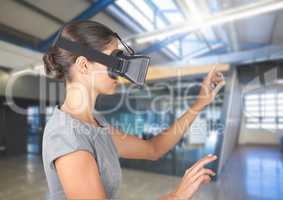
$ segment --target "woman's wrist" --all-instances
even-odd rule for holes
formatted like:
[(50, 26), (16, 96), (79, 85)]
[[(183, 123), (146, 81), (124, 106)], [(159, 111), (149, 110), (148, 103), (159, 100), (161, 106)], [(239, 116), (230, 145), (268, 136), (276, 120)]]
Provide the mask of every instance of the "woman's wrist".
[(202, 103), (198, 101), (200, 100), (196, 100), (191, 107), (191, 109), (194, 113), (198, 113), (202, 111), (202, 110), (207, 106)]
[(174, 193), (176, 192), (172, 192), (166, 195), (161, 197), (159, 200), (180, 200), (180, 198), (178, 198), (178, 196)]

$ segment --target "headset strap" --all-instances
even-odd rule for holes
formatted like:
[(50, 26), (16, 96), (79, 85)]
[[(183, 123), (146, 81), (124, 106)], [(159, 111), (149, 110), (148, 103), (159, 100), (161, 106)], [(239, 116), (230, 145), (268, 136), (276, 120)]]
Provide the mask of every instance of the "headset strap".
[(85, 56), (85, 57), (94, 61), (102, 64), (110, 68), (115, 68), (120, 67), (121, 63), (121, 60), (111, 55), (108, 55), (101, 52), (95, 49), (90, 48), (86, 46), (84, 46), (76, 42), (71, 41), (62, 37), (58, 37), (60, 38), (57, 38), (56, 45), (61, 48), (71, 52), (77, 55), (78, 56)]

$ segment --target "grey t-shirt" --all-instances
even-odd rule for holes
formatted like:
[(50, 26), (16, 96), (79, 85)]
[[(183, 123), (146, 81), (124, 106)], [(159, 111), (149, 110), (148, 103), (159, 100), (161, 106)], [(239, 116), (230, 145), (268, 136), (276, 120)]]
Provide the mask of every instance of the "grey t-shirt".
[(72, 152), (83, 150), (90, 152), (96, 160), (98, 165), (100, 176), (108, 199), (118, 199), (118, 192), (121, 181), (121, 169), (117, 152), (117, 150), (112, 140), (110, 133), (110, 129), (109, 125), (101, 115), (97, 114), (94, 116), (102, 127), (95, 127), (89, 124), (80, 121), (56, 107), (53, 114), (47, 123), (44, 131), (42, 151), (44, 169), (46, 176), (49, 190), (48, 199), (57, 200), (66, 199), (66, 196), (64, 192), (55, 168), (54, 162), (57, 158)]

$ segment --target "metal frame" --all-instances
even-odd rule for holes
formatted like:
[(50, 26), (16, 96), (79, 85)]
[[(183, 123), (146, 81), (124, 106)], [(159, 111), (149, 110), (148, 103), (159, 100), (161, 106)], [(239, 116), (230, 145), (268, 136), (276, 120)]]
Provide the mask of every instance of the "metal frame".
[[(98, 0), (90, 5), (87, 9), (77, 16), (72, 19), (71, 21), (79, 20), (83, 20), (88, 19), (92, 17), (103, 10), (108, 6), (113, 3), (114, 3), (115, 0)], [(53, 34), (44, 41), (40, 43), (38, 49), (41, 51), (45, 51), (55, 38), (58, 32), (56, 32)]]
[(209, 52), (204, 53), (200, 55), (193, 57), (195, 59), (207, 56), (213, 55), (217, 55), (222, 54), (227, 52), (227, 50), (228, 46), (226, 44), (225, 46), (221, 46), (223, 47), (213, 49), (212, 47), (209, 51)]
[(35, 12), (36, 12), (41, 15), (46, 17), (51, 20), (59, 24), (60, 25), (66, 23), (63, 20), (53, 15), (38, 7), (30, 3), (25, 0), (12, 0), (14, 1), (18, 4), (19, 4)]
[(164, 39), (160, 41), (153, 44), (139, 52), (139, 53), (144, 54), (148, 54), (154, 52), (163, 48), (167, 46), (167, 45), (177, 41), (185, 37), (186, 36), (188, 35), (186, 34), (180, 34), (182, 35), (178, 35), (174, 37)]
[(2, 40), (6, 42), (12, 43), (16, 45), (21, 46), (35, 51), (39, 51), (35, 48), (37, 48), (37, 45), (40, 41), (40, 39), (30, 35), (22, 32), (10, 27), (3, 24), (0, 24), (0, 40)]

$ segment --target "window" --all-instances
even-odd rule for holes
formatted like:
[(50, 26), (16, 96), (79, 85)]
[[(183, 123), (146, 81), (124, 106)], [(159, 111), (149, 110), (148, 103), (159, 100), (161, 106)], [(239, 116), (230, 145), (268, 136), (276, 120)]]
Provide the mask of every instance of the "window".
[[(119, 9), (124, 14), (136, 24), (143, 29), (144, 32), (149, 32), (162, 29), (168, 26), (181, 23), (188, 19), (185, 18), (184, 14), (175, 0), (141, 0), (137, 1), (131, 0), (118, 0), (114, 3)], [(167, 44), (165, 44), (165, 48), (169, 54), (178, 59), (190, 56), (195, 57), (199, 52), (201, 55), (204, 50), (209, 51), (210, 48), (208, 44), (213, 45), (217, 39), (216, 35), (211, 28), (207, 28), (199, 31), (198, 35), (195, 33), (189, 33), (185, 35), (181, 34), (180, 33), (180, 37), (177, 37)], [(160, 39), (156, 39), (156, 43), (169, 38), (164, 38), (160, 37)], [(192, 13), (187, 13), (190, 15), (189, 20), (195, 19), (192, 15)], [(189, 0), (187, 3), (190, 7), (193, 6)], [(195, 14), (200, 13), (196, 9)]]
[[(153, 22), (152, 24), (153, 16), (152, 12), (149, 13), (151, 10), (148, 6), (143, 4), (141, 6), (142, 1), (138, 1), (141, 2), (137, 5), (131, 1), (125, 0), (120, 0), (115, 3), (118, 5), (118, 6), (126, 10), (128, 15), (138, 22), (142, 22), (142, 26), (147, 30), (150, 31), (154, 29)], [(144, 11), (146, 12), (142, 12), (142, 10)], [(147, 13), (146, 15), (144, 14)], [(152, 14), (152, 18), (151, 16)]]
[[(147, 1), (119, 0), (115, 3), (127, 14), (136, 22), (147, 31), (152, 31), (156, 29), (161, 29), (165, 27), (170, 24), (175, 24), (173, 23), (181, 22), (184, 20), (183, 16), (178, 8), (172, 0), (162, 1), (162, 3), (159, 1), (153, 1), (151, 0)], [(176, 56), (178, 56), (179, 52), (179, 44), (169, 44), (167, 46), (168, 50)]]
[(278, 129), (283, 129), (283, 93), (266, 93), (264, 94), (256, 94), (246, 95), (244, 99), (246, 127), (250, 129), (260, 129), (258, 128), (275, 130)]

